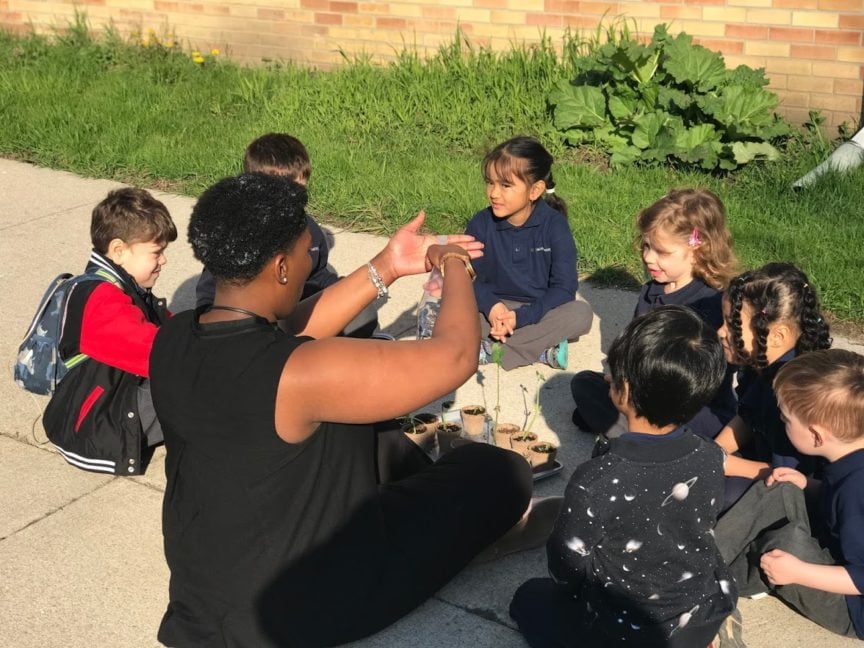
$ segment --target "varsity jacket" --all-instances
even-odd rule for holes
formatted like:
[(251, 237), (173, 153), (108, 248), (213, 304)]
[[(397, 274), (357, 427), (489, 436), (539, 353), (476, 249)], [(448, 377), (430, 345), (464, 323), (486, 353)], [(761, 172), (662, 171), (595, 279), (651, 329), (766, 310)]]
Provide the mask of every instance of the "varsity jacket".
[(152, 453), (146, 446), (138, 411), (138, 387), (149, 375), (149, 353), (158, 328), (169, 316), (164, 300), (155, 298), (148, 290), (140, 289), (130, 275), (94, 250), (87, 266), (87, 273), (96, 274), (101, 278), (83, 282), (74, 287), (68, 299), (59, 351), (61, 357), (71, 368), (58, 386), (44, 413), (43, 423), (47, 436), (67, 462), (84, 470), (130, 476), (142, 473)]

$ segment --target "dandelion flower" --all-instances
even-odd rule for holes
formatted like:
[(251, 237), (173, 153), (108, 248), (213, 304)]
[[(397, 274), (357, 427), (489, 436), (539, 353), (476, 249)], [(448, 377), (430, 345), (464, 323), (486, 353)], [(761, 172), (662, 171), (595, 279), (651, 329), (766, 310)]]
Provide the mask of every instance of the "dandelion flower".
[(200, 58), (201, 56), (200, 52), (198, 51), (193, 51), (191, 54), (192, 58)]
[(213, 56), (217, 56), (220, 54), (220, 50), (215, 48), (211, 49), (211, 55)]
[(197, 56), (193, 57), (193, 61), (197, 64), (203, 64), (204, 62), (204, 58), (199, 55), (200, 56)]

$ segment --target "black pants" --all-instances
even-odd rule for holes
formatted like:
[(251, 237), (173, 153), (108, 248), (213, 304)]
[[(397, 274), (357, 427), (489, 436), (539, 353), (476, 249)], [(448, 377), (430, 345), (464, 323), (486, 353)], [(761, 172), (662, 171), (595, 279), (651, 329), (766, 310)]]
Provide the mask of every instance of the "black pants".
[[(584, 619), (585, 607), (583, 603), (564, 592), (549, 578), (535, 578), (524, 583), (516, 592), (510, 606), (510, 613), (531, 648), (608, 648), (617, 645), (615, 641), (596, 632), (592, 633)], [(653, 642), (644, 641), (639, 644), (639, 648), (704, 648), (710, 644), (718, 631), (721, 621), (705, 625), (689, 625), (666, 640)]]
[(757, 481), (720, 520), (715, 528), (715, 537), (722, 556), (727, 562), (743, 596), (769, 591), (804, 616), (825, 628), (840, 635), (855, 637), (856, 633), (852, 624), (844, 596), (799, 585), (772, 586), (764, 578), (759, 564), (762, 554), (775, 549), (784, 550), (807, 562), (830, 565), (836, 562), (827, 549), (822, 547), (812, 533), (804, 492), (792, 484), (780, 483), (768, 488), (763, 481)]
[(415, 475), (379, 486), (378, 496), (361, 509), (332, 539), (278, 575), (260, 598), (256, 609), (262, 629), (274, 646), (329, 646), (360, 639), (389, 626), (426, 600), (469, 563), (477, 553), (500, 537), (520, 519), (530, 500), (533, 485), (529, 465), (515, 453), (484, 444), (470, 444), (456, 449)]

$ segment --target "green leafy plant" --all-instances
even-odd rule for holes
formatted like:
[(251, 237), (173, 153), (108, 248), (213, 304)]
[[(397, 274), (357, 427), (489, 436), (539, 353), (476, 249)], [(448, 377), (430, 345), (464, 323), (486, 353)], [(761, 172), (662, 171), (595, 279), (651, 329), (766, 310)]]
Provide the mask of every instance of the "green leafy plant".
[(524, 429), (524, 434), (529, 434), (535, 422), (538, 415), (542, 409), (540, 401), (540, 392), (542, 383), (545, 381), (545, 376), (540, 372), (535, 370), (536, 381), (532, 415), (528, 423)]
[(682, 33), (673, 38), (664, 25), (657, 25), (651, 43), (644, 44), (632, 38), (627, 29), (609, 30), (609, 41), (572, 61), (578, 73), (573, 81), (561, 80), (547, 97), (553, 111), (554, 124), (572, 145), (592, 144), (609, 153), (611, 166), (619, 166), (638, 161), (656, 163), (674, 160), (706, 170), (732, 170), (756, 160), (777, 160), (780, 154), (773, 144), (791, 132), (789, 126), (773, 112), (779, 102), (777, 96), (763, 88), (768, 83), (763, 71), (742, 66), (728, 70), (721, 55), (692, 43), (692, 36)]
[(493, 431), (497, 428), (500, 409), (500, 374), (504, 348), (501, 343), (496, 342), (492, 344), (492, 350), (491, 357), (492, 361), (496, 366), (496, 401), (494, 409), (495, 414), (494, 416)]

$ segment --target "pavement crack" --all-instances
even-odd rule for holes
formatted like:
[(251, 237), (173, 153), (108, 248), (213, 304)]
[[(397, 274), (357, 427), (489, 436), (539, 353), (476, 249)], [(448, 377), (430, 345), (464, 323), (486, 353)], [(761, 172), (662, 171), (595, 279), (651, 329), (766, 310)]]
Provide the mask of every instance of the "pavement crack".
[(115, 481), (116, 478), (107, 481), (97, 486), (91, 490), (78, 496), (63, 504), (45, 513), (39, 517), (29, 522), (23, 526), (0, 538), (0, 542), (17, 534), (55, 514), (63, 510), (78, 501), (95, 493)]
[(488, 621), (492, 622), (514, 632), (514, 628), (501, 620), (494, 610), (486, 608), (473, 607), (452, 602), (437, 596), (431, 597), (435, 600), (476, 616), (480, 617)]

